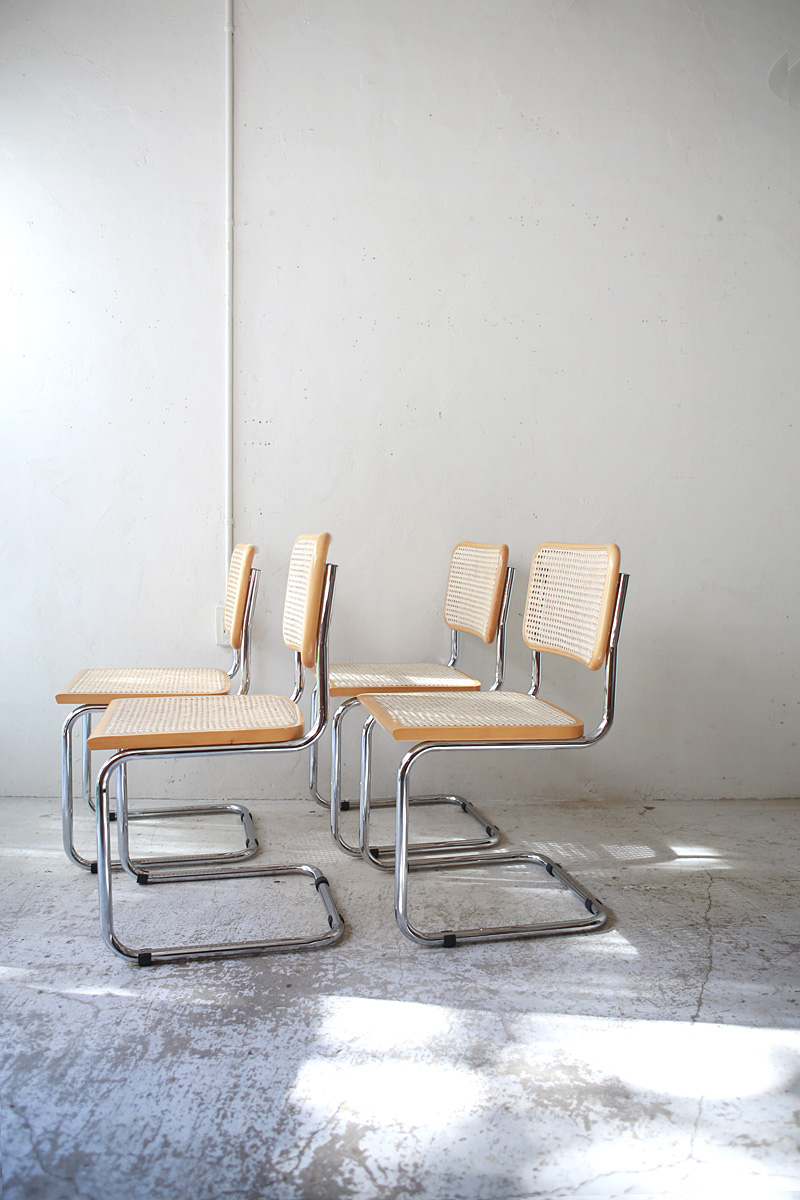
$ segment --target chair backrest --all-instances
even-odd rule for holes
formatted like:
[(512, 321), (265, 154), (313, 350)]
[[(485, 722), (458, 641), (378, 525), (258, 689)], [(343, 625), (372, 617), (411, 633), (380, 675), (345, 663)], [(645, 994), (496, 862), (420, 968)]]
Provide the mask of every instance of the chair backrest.
[(299, 652), (304, 667), (313, 668), (315, 664), (327, 556), (331, 534), (323, 533), (318, 535), (305, 535), (298, 538), (293, 547), (289, 567), (283, 618), (283, 638), (288, 647)]
[(444, 606), (444, 620), (451, 629), (473, 633), (487, 643), (491, 643), (496, 637), (508, 561), (508, 546), (461, 542), (455, 547), (451, 559)]
[(230, 636), (230, 643), (233, 649), (237, 650), (241, 647), (244, 618), (252, 564), (257, 548), (252, 544), (239, 543), (233, 548), (228, 575), (223, 620), (225, 630)]
[(551, 652), (578, 660), (594, 671), (605, 662), (619, 578), (620, 552), (617, 545), (581, 545), (546, 543), (538, 549), (533, 559), (523, 622), (523, 637), (531, 650)]

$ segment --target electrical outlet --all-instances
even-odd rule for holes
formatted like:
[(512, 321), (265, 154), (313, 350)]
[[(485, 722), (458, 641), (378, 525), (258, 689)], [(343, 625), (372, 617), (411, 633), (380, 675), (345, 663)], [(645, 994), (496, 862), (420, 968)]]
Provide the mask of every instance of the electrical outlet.
[(215, 631), (216, 643), (220, 646), (230, 646), (230, 634), (226, 632), (224, 625), (224, 605), (218, 605), (215, 609)]

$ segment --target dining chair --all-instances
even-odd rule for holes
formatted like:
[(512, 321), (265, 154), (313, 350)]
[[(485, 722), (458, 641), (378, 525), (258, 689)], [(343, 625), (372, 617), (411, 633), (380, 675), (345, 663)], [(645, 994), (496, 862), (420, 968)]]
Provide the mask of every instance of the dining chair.
[[(359, 702), (370, 715), (363, 729), (360, 801), (360, 845), (364, 859), (380, 869), (386, 864), (370, 850), (369, 836), (372, 737), (376, 724), (407, 749), (398, 770), (396, 799), (395, 886), (395, 914), (400, 930), (413, 942), (428, 947), (578, 932), (601, 928), (608, 916), (603, 904), (560, 865), (542, 853), (496, 851), (492, 853), (476, 852), (410, 861), (409, 822), (411, 777), (415, 766), (430, 754), (497, 751), (506, 754), (517, 751), (583, 749), (597, 745), (609, 732), (614, 718), (618, 642), (629, 576), (620, 573), (620, 554), (617, 545), (581, 545), (548, 543), (540, 547), (533, 558), (522, 627), (523, 639), (532, 652), (531, 688), (526, 692), (415, 692), (360, 696)], [(541, 867), (577, 899), (580, 913), (574, 918), (498, 926), (421, 930), (408, 917), (409, 868), (446, 872), (455, 868), (461, 871), (487, 867)], [(583, 720), (539, 697), (543, 653), (565, 656), (594, 671), (605, 668), (604, 709), (595, 730), (586, 734)]]
[[(113, 700), (89, 738), (90, 750), (114, 751), (98, 772), (96, 792), (97, 852), (101, 930), (107, 946), (118, 955), (141, 966), (167, 962), (271, 953), (330, 946), (342, 937), (345, 927), (323, 871), (305, 862), (264, 866), (216, 866), (200, 870), (167, 870), (161, 864), (145, 867), (131, 860), (127, 840), (127, 770), (130, 763), (155, 759), (184, 760), (191, 758), (215, 759), (247, 755), (272, 755), (305, 751), (322, 735), (328, 720), (328, 641), (336, 568), (326, 562), (330, 536), (326, 533), (296, 539), (290, 558), (282, 627), (284, 643), (295, 652), (295, 689), (292, 696), (268, 695), (142, 697)], [(142, 886), (296, 876), (309, 878), (324, 907), (325, 925), (321, 932), (255, 939), (188, 943), (164, 947), (130, 946), (115, 933), (111, 871), (109, 781), (116, 776), (120, 855), (123, 867)], [(298, 667), (314, 668), (318, 703), (312, 727), (306, 732), (303, 712), (299, 705)]]
[[(460, 635), (466, 633), (495, 648), (495, 676), (489, 690), (496, 691), (502, 687), (505, 664), (505, 645), (507, 614), (515, 570), (508, 566), (508, 545), (461, 542), (455, 546), (450, 561), (443, 608), (444, 621), (450, 632), (451, 655), (446, 663), (428, 662), (346, 663), (332, 664), (330, 674), (330, 696), (340, 701), (331, 723), (331, 830), (333, 838), (346, 853), (357, 857), (361, 852), (359, 846), (348, 842), (342, 831), (341, 813), (359, 805), (342, 796), (342, 747), (343, 725), (348, 713), (358, 710), (359, 697), (364, 694), (388, 694), (411, 691), (424, 694), (442, 691), (464, 693), (480, 690), (481, 681), (456, 667), (461, 646)], [(412, 803), (420, 808), (447, 804), (473, 819), (481, 834), (415, 843), (412, 853), (437, 853), (452, 848), (461, 849), (492, 846), (498, 842), (502, 833), (469, 801), (458, 794), (414, 796)], [(316, 751), (310, 775), (310, 790), (319, 803), (326, 803), (317, 788)], [(373, 847), (373, 852), (391, 866), (394, 845)], [(372, 800), (372, 807), (394, 806), (393, 797)]]
[[(96, 860), (86, 858), (76, 850), (74, 838), (73, 744), (75, 727), (81, 724), (82, 790), (87, 805), (93, 810), (90, 738), (94, 714), (103, 712), (114, 699), (135, 696), (210, 696), (227, 694), (235, 677), (239, 675), (239, 694), (247, 693), (250, 685), (250, 649), (251, 627), (260, 573), (251, 566), (257, 549), (253, 544), (239, 543), (233, 550), (228, 572), (223, 622), (232, 650), (232, 661), (227, 670), (207, 667), (174, 668), (166, 667), (89, 668), (78, 671), (56, 696), (57, 703), (74, 706), (62, 727), (61, 744), (62, 782), (62, 840), (67, 857), (80, 868), (96, 873)], [(244, 828), (244, 849), (192, 857), (188, 861), (209, 862), (249, 858), (257, 852), (258, 844), (249, 810), (241, 804), (192, 805), (175, 808), (138, 810), (129, 814), (129, 819), (138, 821), (230, 813), (240, 820)], [(171, 862), (163, 857), (156, 861)]]

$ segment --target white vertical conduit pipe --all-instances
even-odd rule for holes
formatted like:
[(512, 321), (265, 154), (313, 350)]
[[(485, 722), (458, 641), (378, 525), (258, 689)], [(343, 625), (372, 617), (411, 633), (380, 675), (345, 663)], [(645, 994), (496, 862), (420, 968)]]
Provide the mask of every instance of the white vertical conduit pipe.
[(234, 404), (234, 175), (234, 28), (233, 0), (225, 0), (225, 133), (226, 209), (225, 213), (226, 231), (225, 264), (225, 441), (225, 562), (224, 567), (226, 579), (233, 548), (234, 514), (234, 430), (233, 426)]

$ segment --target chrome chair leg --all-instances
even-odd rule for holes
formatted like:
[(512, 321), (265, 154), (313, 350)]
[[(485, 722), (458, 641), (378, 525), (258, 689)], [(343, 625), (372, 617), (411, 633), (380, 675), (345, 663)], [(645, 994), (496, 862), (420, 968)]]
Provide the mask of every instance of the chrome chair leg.
[(82, 785), (84, 802), (94, 813), (94, 803), (91, 785), (91, 752), (88, 747), (88, 741), (92, 727), (92, 710), (85, 710), (83, 714), (82, 747), (83, 776)]
[[(320, 794), (318, 780), (318, 750), (319, 742), (314, 742), (309, 748), (309, 792), (316, 803), (326, 809), (330, 809), (330, 801)], [(310, 705), (311, 710), (310, 715), (311, 725), (315, 723), (317, 716), (317, 688), (312, 689)]]
[(331, 720), (331, 796), (330, 809), (331, 833), (334, 840), (347, 854), (358, 858), (361, 852), (358, 846), (352, 846), (344, 838), (341, 827), (341, 812), (350, 809), (350, 800), (343, 800), (341, 795), (342, 753), (341, 725), (346, 713), (358, 704), (357, 697), (346, 699), (339, 707)]
[[(96, 863), (80, 855), (74, 846), (73, 731), (73, 727), (80, 718), (85, 733), (93, 712), (104, 711), (103, 706), (79, 706), (69, 715), (62, 726), (61, 746), (62, 794), (62, 839), (65, 852), (69, 860), (82, 869), (92, 872), (96, 871)], [(83, 779), (84, 795), (92, 808), (87, 792), (87, 758), (90, 763), (90, 754), (84, 740), (83, 759)]]

